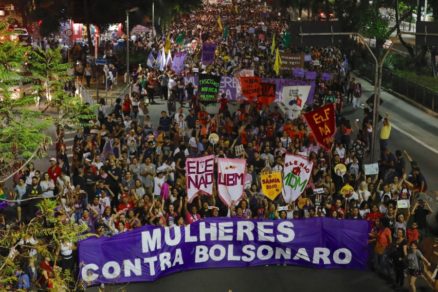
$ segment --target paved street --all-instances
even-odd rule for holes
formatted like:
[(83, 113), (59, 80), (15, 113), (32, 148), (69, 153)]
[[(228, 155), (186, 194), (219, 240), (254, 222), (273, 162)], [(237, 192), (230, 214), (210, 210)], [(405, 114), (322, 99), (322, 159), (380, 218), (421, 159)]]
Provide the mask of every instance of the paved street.
[[(223, 291), (227, 292), (246, 291), (353, 291), (361, 292), (376, 291), (391, 291), (392, 287), (371, 271), (318, 270), (317, 281), (312, 281), (315, 277), (315, 270), (296, 267), (255, 267), (253, 268), (231, 269), (221, 269), (190, 271), (169, 276), (152, 283), (143, 283), (115, 286), (105, 286), (106, 291), (119, 291), (124, 288), (128, 291), (172, 291), (177, 284), (179, 291)], [(429, 190), (438, 190), (438, 180), (435, 175), (438, 168), (436, 164), (438, 160), (438, 122), (436, 118), (432, 117), (411, 105), (383, 91), (382, 98), (384, 102), (381, 108), (381, 113), (389, 113), (394, 127), (391, 137), (391, 150), (399, 149), (408, 151), (419, 164), (428, 181)], [(153, 121), (157, 121), (162, 110), (167, 110), (166, 104), (162, 102), (158, 104), (149, 106), (150, 115)], [(349, 104), (344, 112), (349, 119), (362, 118), (362, 110), (354, 111)], [(372, 94), (373, 86), (364, 80), (360, 79), (364, 90), (363, 102)], [(427, 285), (425, 281), (419, 281), (417, 291), (433, 291)], [(432, 197), (428, 197), (434, 210), (437, 204)], [(99, 290), (95, 287), (89, 289), (90, 292)]]
[[(325, 291), (383, 292), (390, 291), (394, 291), (391, 286), (371, 271), (333, 270), (318, 270), (296, 267), (261, 266), (263, 267), (219, 269), (189, 271), (175, 274), (151, 283), (133, 283), (124, 285), (112, 286), (105, 285), (105, 292), (120, 291), (138, 292), (143, 291), (164, 292), (177, 290), (179, 292), (246, 292), (248, 291), (261, 292), (287, 292), (298, 291), (302, 292)], [(432, 289), (428, 288), (423, 281), (417, 285), (417, 292), (432, 292)], [(87, 290), (91, 292), (98, 291), (98, 287), (93, 287)], [(398, 291), (409, 291), (406, 289)]]

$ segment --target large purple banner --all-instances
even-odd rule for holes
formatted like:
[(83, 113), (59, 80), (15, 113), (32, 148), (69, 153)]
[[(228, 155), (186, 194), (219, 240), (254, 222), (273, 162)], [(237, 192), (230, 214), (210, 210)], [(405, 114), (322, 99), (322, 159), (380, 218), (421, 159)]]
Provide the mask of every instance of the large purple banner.
[(363, 269), (367, 266), (368, 252), (367, 244), (369, 227), (367, 221), (339, 220), (328, 218), (316, 218), (301, 220), (244, 220), (228, 218), (210, 218), (187, 226), (177, 227), (168, 227), (146, 226), (111, 237), (91, 238), (79, 242), (80, 277), (89, 285), (104, 283), (116, 283), (152, 281), (172, 273), (194, 269), (238, 267), (285, 264), (328, 269)]

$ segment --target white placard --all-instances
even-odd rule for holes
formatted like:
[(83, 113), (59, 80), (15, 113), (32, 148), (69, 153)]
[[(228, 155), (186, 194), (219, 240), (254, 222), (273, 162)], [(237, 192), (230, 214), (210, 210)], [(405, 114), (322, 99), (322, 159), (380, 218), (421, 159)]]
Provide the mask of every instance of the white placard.
[(403, 200), (398, 200), (397, 203), (397, 208), (400, 209), (405, 209), (410, 208), (410, 204), (409, 200), (405, 199)]
[(379, 168), (378, 163), (375, 163), (371, 164), (364, 164), (364, 169), (365, 175), (375, 175), (379, 174)]

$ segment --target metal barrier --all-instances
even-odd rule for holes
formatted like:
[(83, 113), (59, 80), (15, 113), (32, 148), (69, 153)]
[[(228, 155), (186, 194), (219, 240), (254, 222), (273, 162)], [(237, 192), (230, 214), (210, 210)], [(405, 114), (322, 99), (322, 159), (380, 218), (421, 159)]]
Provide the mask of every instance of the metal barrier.
[[(409, 99), (433, 111), (438, 113), (438, 92), (436, 92), (423, 86), (417, 84), (405, 78), (398, 76), (391, 72), (391, 70), (384, 68), (383, 71), (382, 81), (382, 85), (387, 88), (392, 90), (397, 93), (404, 96)], [(366, 77), (370, 80), (374, 80), (374, 66), (368, 63), (364, 63), (358, 68), (362, 76)]]

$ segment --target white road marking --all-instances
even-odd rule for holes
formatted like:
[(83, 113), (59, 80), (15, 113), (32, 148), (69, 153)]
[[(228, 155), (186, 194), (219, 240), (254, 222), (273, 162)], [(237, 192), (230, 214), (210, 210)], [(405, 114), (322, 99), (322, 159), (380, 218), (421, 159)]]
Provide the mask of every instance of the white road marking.
[(420, 140), (411, 134), (400, 128), (393, 123), (392, 122), (392, 127), (403, 134), (407, 136), (413, 140), (427, 149), (431, 151), (436, 154), (438, 154), (438, 150)]

